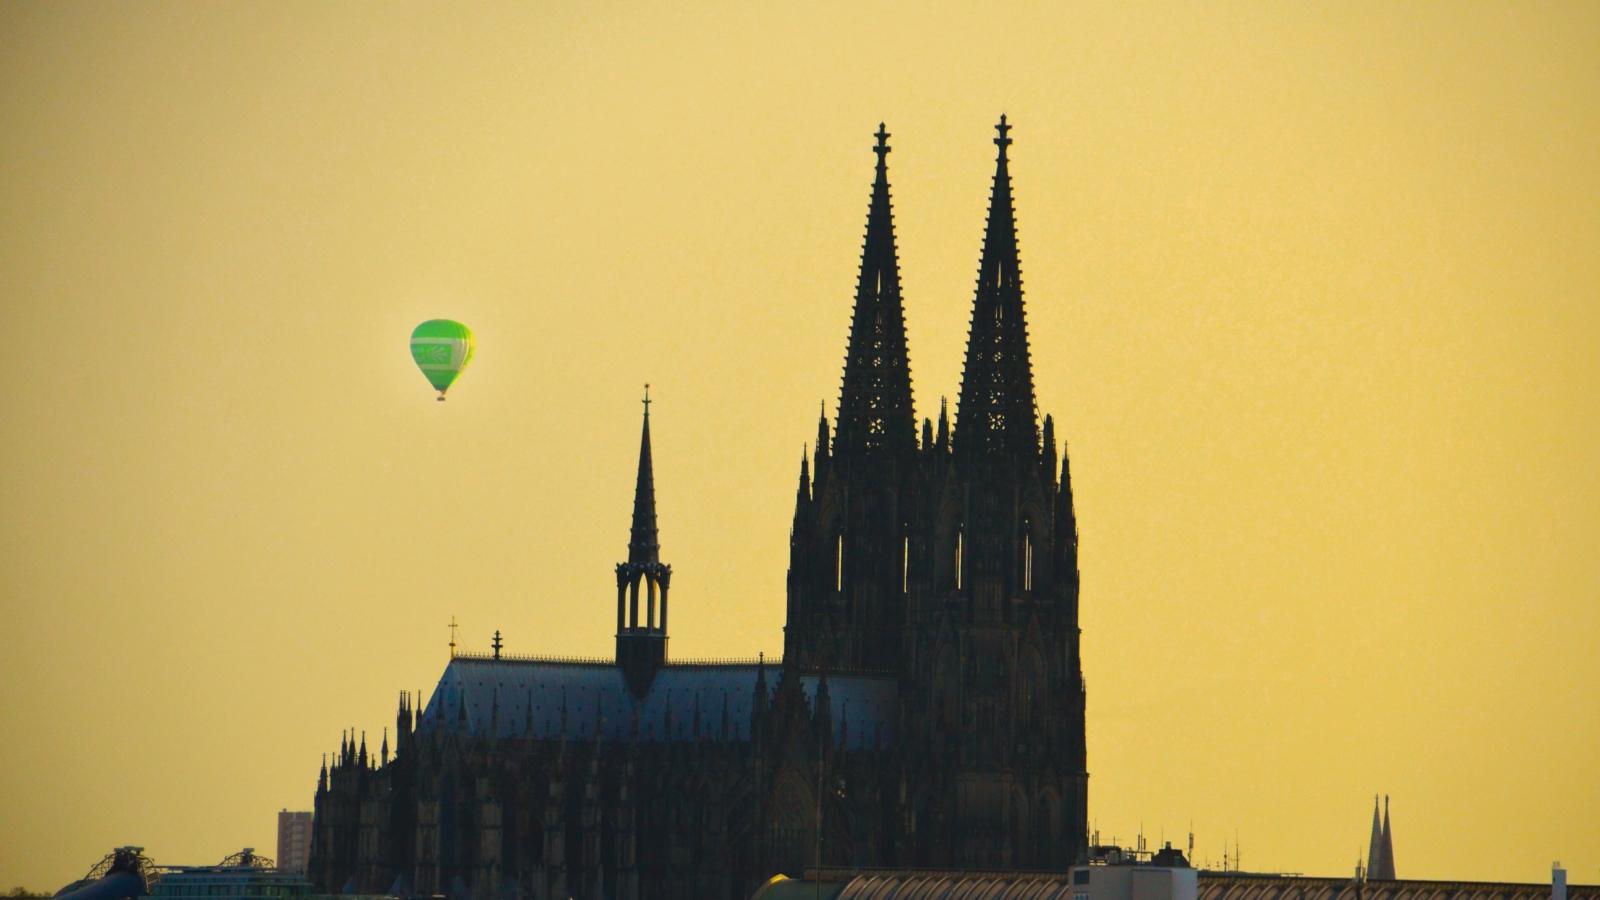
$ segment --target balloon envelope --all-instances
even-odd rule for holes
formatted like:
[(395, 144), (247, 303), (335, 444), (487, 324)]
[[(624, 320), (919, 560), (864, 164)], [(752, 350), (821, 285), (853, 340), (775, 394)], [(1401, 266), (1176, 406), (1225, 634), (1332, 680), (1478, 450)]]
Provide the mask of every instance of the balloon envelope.
[(433, 387), (440, 392), (440, 399), (470, 361), (475, 347), (473, 335), (467, 326), (449, 319), (434, 319), (422, 323), (415, 328), (410, 338), (410, 349), (414, 361)]

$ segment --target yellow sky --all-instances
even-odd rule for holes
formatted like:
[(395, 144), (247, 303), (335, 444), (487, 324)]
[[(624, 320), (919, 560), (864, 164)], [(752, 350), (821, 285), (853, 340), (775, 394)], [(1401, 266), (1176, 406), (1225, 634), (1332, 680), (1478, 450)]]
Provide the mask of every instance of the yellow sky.
[[(0, 7), (0, 316), (11, 387), (0, 399), (0, 583), (0, 885), (54, 890), (120, 843), (142, 844), (161, 863), (211, 863), (243, 845), (273, 848), (276, 810), (309, 807), (320, 757), (353, 724), (376, 742), (400, 689), (432, 688), (454, 615), (480, 648), (499, 627), (513, 652), (610, 654), (613, 563), (625, 555), (642, 382), (651, 381), (662, 551), (675, 570), (672, 650), (679, 657), (779, 652), (793, 480), (821, 398), (836, 396), (871, 173), (871, 132), (886, 120), (919, 417), (956, 392), (1000, 111), (1008, 115), (1038, 396), (1070, 444), (1081, 531), (1092, 818), (1105, 838), (1178, 839), (1193, 825), (1203, 862), (1240, 836), (1246, 868), (1345, 874), (1364, 847), (1373, 791), (1392, 793), (1397, 871), (1405, 877), (1542, 881), (1558, 857), (1580, 883), (1600, 883), (1600, 119), (1600, 4), (1438, 2), (887, 6), (851, 4), (6, 4)], [(478, 356), (445, 404), (436, 403), (405, 352), (410, 327), (437, 315), (471, 324)]]

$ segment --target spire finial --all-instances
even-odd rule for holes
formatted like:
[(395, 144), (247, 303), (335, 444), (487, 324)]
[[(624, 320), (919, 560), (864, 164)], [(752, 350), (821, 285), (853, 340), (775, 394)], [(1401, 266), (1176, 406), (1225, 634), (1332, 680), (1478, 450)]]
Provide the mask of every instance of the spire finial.
[(994, 139), (994, 143), (999, 147), (999, 154), (1002, 159), (1005, 158), (1007, 148), (1012, 142), (1008, 135), (1012, 127), (1008, 125), (1006, 116), (1002, 114), (996, 128), (999, 135)]
[(642, 401), (644, 408), (644, 415), (648, 418), (649, 410), (649, 406), (652, 401), (649, 396), (650, 383), (644, 383), (644, 393)]
[(494, 632), (492, 642), (493, 658), (497, 660), (501, 658), (501, 653), (503, 645), (501, 633), (498, 629)]
[(456, 633), (459, 626), (454, 615), (448, 626), (450, 630), (450, 641), (449, 643), (450, 657), (455, 659), (457, 646)]
[(878, 165), (881, 169), (886, 166), (886, 155), (892, 150), (887, 143), (887, 140), (890, 135), (886, 130), (885, 123), (880, 122), (880, 126), (876, 134), (877, 142), (873, 149), (878, 158)]

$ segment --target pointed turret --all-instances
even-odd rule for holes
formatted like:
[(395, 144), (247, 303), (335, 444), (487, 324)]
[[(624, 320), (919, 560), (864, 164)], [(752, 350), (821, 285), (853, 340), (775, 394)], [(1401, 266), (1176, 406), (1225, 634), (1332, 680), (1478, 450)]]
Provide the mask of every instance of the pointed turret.
[(832, 455), (836, 461), (846, 462), (881, 453), (908, 454), (914, 449), (916, 437), (905, 326), (887, 175), (888, 134), (881, 122), (874, 151), (877, 157), (876, 176), (871, 195), (843, 377)]
[(616, 660), (636, 696), (643, 696), (666, 657), (668, 599), (672, 567), (660, 562), (655, 501), (649, 415), (650, 397), (647, 383), (643, 400), (644, 409), (634, 505), (627, 561), (616, 565), (617, 606)]
[(1057, 495), (1056, 529), (1061, 541), (1075, 551), (1077, 544), (1077, 529), (1070, 466), (1070, 453), (1068, 447), (1064, 444), (1062, 449), (1060, 474)]
[(396, 734), (395, 751), (397, 755), (409, 747), (415, 724), (413, 709), (409, 692), (400, 691), (396, 715)]
[(953, 442), (957, 456), (969, 463), (981, 459), (1032, 457), (1038, 453), (1039, 437), (1024, 308), (1011, 185), (1008, 167), (1009, 127), (1003, 115), (997, 127), (998, 156), (973, 308)]
[(628, 562), (634, 564), (659, 562), (659, 550), (654, 489), (650, 431), (648, 385), (646, 385), (643, 417), (628, 558)]
[(800, 515), (801, 510), (805, 508), (811, 499), (811, 481), (808, 455), (805, 448), (803, 448), (798, 487), (797, 489), (796, 516)]
[(1375, 878), (1381, 854), (1382, 840), (1382, 833), (1379, 804), (1379, 796), (1374, 794), (1374, 804), (1367, 857), (1367, 873), (1369, 878)]
[(936, 447), (942, 453), (948, 453), (949, 449), (950, 433), (947, 398), (941, 396), (940, 403), (940, 411), (937, 428)]
[(817, 488), (821, 488), (830, 459), (830, 447), (831, 441), (829, 428), (824, 401), (819, 406), (819, 417), (815, 442), (813, 446), (814, 453), (813, 476), (814, 484)]
[(765, 669), (764, 652), (758, 655), (757, 675), (752, 698), (752, 720), (759, 720), (765, 712), (769, 696), (769, 692)]
[(1041, 469), (1047, 482), (1054, 488), (1057, 458), (1053, 417), (1047, 414), (1044, 419), (1042, 431)]

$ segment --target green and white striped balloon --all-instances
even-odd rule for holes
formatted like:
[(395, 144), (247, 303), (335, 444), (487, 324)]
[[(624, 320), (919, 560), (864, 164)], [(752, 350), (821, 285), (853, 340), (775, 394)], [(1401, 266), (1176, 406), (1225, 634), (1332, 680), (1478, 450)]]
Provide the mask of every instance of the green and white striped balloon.
[(475, 347), (473, 335), (468, 327), (456, 321), (445, 319), (436, 319), (423, 322), (414, 329), (410, 341), (410, 349), (414, 361), (433, 387), (439, 392), (438, 400), (444, 401), (445, 393), (470, 361)]

